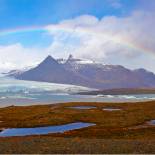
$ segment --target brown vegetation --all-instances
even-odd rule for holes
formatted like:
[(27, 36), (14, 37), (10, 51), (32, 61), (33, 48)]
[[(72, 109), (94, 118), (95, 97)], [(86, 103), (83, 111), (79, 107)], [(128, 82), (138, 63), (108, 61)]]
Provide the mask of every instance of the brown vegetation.
[[(51, 105), (44, 105), (21, 107), (12, 106), (5, 108), (0, 109), (0, 128), (25, 127), (30, 127), (43, 126), (63, 124), (74, 122), (88, 122), (97, 124), (94, 126), (77, 130), (66, 132), (62, 134), (52, 134), (40, 136), (36, 136), (1, 138), (0, 141), (0, 152), (3, 153), (155, 153), (155, 148), (153, 147), (155, 143), (155, 126), (149, 126), (145, 128), (131, 128), (139, 125), (143, 125), (147, 121), (155, 119), (155, 101), (148, 101), (150, 102), (132, 103), (67, 103)], [(67, 108), (73, 106), (95, 106), (98, 108), (92, 109), (79, 109)], [(106, 107), (110, 107), (119, 108), (123, 110), (117, 111), (105, 111), (102, 109)], [(12, 147), (15, 145), (19, 146), (16, 148)]]

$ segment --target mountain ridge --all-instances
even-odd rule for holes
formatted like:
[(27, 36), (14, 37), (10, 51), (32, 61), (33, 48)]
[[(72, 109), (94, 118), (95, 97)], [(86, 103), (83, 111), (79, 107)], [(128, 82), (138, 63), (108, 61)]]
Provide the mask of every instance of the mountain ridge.
[(40, 64), (33, 68), (24, 72), (22, 72), (18, 74), (10, 75), (18, 79), (23, 80), (28, 80), (39, 81), (56, 83), (67, 84), (72, 84), (76, 85), (83, 86), (100, 89), (126, 88), (155, 88), (155, 74), (146, 70), (141, 68), (135, 70), (131, 70), (120, 65), (107, 65), (99, 63), (94, 62), (89, 60), (84, 60), (75, 58), (71, 55), (69, 55), (68, 59), (64, 60), (64, 59), (55, 60), (52, 56), (49, 56), (43, 60)]

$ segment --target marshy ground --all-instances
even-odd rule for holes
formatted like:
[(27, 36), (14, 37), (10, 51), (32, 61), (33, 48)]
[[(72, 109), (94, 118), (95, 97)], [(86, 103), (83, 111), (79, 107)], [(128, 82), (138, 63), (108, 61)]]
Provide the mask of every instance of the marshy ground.
[[(150, 102), (124, 103), (65, 103), (61, 104), (49, 105), (28, 106), (22, 107), (12, 106), (0, 109), (0, 127), (2, 131), (5, 128), (11, 128), (34, 127), (56, 125), (60, 125), (69, 123), (78, 122), (94, 123), (97, 125), (86, 128), (70, 131), (64, 133), (43, 135), (41, 136), (10, 137), (0, 138), (0, 153), (155, 153), (155, 126), (145, 123), (149, 121), (155, 119), (155, 101), (148, 101)], [(69, 108), (75, 106), (92, 106), (97, 108), (87, 109), (79, 109)], [(108, 111), (102, 110), (105, 108), (113, 108), (120, 109), (122, 110)]]

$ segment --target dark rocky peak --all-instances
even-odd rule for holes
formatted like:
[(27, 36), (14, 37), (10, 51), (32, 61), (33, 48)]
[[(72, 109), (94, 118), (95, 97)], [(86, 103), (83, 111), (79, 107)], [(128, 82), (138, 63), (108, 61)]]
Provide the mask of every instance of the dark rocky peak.
[(70, 54), (68, 58), (68, 60), (70, 60), (74, 59), (72, 54)]
[(74, 58), (72, 54), (71, 53), (66, 61), (66, 63), (75, 63), (81, 61), (81, 59)]
[(46, 67), (44, 66), (50, 67), (48, 66), (53, 66), (53, 67), (58, 65), (60, 64), (56, 61), (58, 60), (56, 60), (51, 56), (50, 55), (44, 59), (39, 65), (39, 66), (43, 66)]

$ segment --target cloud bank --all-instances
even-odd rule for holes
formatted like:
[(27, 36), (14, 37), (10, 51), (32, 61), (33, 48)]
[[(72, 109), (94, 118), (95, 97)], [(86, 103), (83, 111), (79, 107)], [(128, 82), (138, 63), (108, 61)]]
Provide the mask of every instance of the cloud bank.
[(31, 66), (35, 65), (41, 61), (43, 57), (46, 57), (42, 54), (38, 54), (38, 52), (42, 49), (26, 48), (21, 45), (22, 44), (17, 43), (17, 44), (5, 46), (0, 46), (0, 71), (3, 72), (16, 69), (22, 69), (22, 68)]
[[(126, 17), (106, 16), (99, 20), (99, 19), (93, 16), (87, 15), (80, 16), (76, 18), (68, 20), (63, 21), (58, 24), (52, 25), (47, 26), (46, 28), (50, 34), (54, 37), (54, 41), (49, 48), (49, 51), (53, 51), (53, 54), (59, 56), (67, 53), (71, 53), (76, 56), (94, 59), (94, 60), (105, 61), (112, 64), (121, 64), (131, 68), (142, 67), (148, 68), (152, 71), (155, 64), (155, 38), (154, 40), (155, 32), (155, 28), (154, 30), (155, 24), (154, 18), (155, 16), (155, 12), (137, 11)], [(151, 63), (148, 65), (144, 63), (147, 60)]]
[[(84, 15), (74, 18), (62, 21), (56, 24), (49, 25), (44, 28), (47, 32), (48, 35), (51, 35), (53, 41), (51, 42), (50, 46), (42, 48), (27, 48), (19, 43), (12, 45), (0, 46), (0, 70), (14, 69), (32, 65), (40, 61), (44, 58), (49, 54), (55, 57), (67, 57), (70, 53), (78, 57), (90, 59), (110, 64), (117, 64), (124, 65), (130, 68), (137, 68), (142, 67), (150, 70), (155, 72), (155, 38), (154, 40), (155, 32), (155, 19), (155, 11), (151, 8), (149, 12), (148, 6), (147, 9), (139, 10), (133, 12), (129, 15), (120, 17), (116, 16), (105, 16), (101, 19), (98, 19), (97, 17), (89, 15)], [(114, 3), (115, 7), (122, 7), (120, 3)]]

